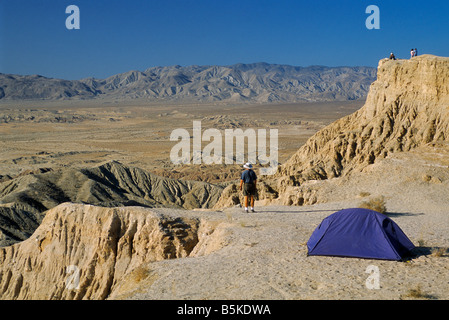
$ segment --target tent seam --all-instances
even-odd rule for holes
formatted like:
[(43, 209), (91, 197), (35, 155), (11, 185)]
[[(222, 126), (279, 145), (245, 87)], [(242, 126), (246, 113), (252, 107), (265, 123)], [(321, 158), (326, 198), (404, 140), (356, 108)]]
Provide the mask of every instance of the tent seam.
[[(382, 225), (381, 225), (379, 221), (376, 216), (376, 220), (382, 231), (382, 232), (388, 243), (391, 248), (396, 255), (397, 258), (399, 258), (398, 260), (402, 259), (402, 258), (392, 244)], [(386, 217), (385, 218), (384, 220), (388, 220), (390, 218)]]

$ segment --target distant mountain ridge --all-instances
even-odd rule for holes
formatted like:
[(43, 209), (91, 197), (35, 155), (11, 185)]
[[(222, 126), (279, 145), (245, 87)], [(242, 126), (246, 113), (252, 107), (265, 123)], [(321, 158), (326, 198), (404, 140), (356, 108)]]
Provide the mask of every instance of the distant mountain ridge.
[(256, 102), (287, 102), (304, 101), (353, 100), (365, 98), (372, 82), (376, 81), (376, 68), (366, 67), (330, 67), (320, 66), (300, 67), (263, 63), (237, 64), (229, 66), (185, 66), (153, 67), (143, 71), (131, 71), (115, 75), (105, 79), (87, 78), (79, 80), (66, 80), (49, 78), (37, 75), (24, 76), (20, 75), (0, 74), (0, 100), (32, 100), (36, 99), (51, 100), (84, 99), (109, 98), (114, 99), (147, 99), (151, 101), (192, 101), (211, 102), (215, 101)]

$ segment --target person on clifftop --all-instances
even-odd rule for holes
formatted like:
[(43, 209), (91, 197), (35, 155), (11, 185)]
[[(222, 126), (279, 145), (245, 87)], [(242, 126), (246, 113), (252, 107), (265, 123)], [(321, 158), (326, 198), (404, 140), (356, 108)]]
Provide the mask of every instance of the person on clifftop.
[(241, 177), (240, 186), (240, 190), (244, 189), (243, 190), (244, 200), (245, 212), (248, 212), (248, 208), (249, 196), (250, 198), (251, 208), (251, 212), (255, 212), (254, 207), (254, 200), (257, 190), (256, 185), (257, 179), (257, 175), (252, 169), (253, 167), (251, 163), (247, 163), (243, 166), (246, 170), (242, 172)]

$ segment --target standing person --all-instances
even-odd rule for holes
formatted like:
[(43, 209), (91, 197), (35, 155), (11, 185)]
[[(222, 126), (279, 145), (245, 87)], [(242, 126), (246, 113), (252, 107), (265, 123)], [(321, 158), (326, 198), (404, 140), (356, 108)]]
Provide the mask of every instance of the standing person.
[(415, 53), (414, 49), (411, 49), (410, 55), (411, 53), (411, 57), (412, 59), (415, 55)]
[(245, 210), (245, 212), (248, 212), (248, 207), (249, 197), (251, 197), (250, 201), (251, 203), (251, 212), (255, 212), (254, 209), (254, 198), (256, 194), (257, 189), (256, 188), (257, 177), (256, 173), (252, 170), (252, 164), (248, 163), (247, 163), (243, 166), (246, 169), (244, 170), (241, 176), (240, 186), (240, 190), (244, 189), (243, 190)]
[(414, 50), (414, 55), (415, 57), (418, 56), (418, 52), (416, 47)]

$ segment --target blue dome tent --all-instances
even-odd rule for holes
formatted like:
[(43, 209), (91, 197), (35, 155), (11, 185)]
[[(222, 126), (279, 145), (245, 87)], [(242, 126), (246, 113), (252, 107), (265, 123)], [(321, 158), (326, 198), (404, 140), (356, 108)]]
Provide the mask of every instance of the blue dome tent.
[(372, 210), (357, 208), (340, 210), (339, 211), (325, 218), (315, 230), (307, 243), (308, 251), (308, 255), (338, 256), (392, 260), (400, 260), (410, 252), (415, 247), (413, 244), (395, 222), (381, 213)]

